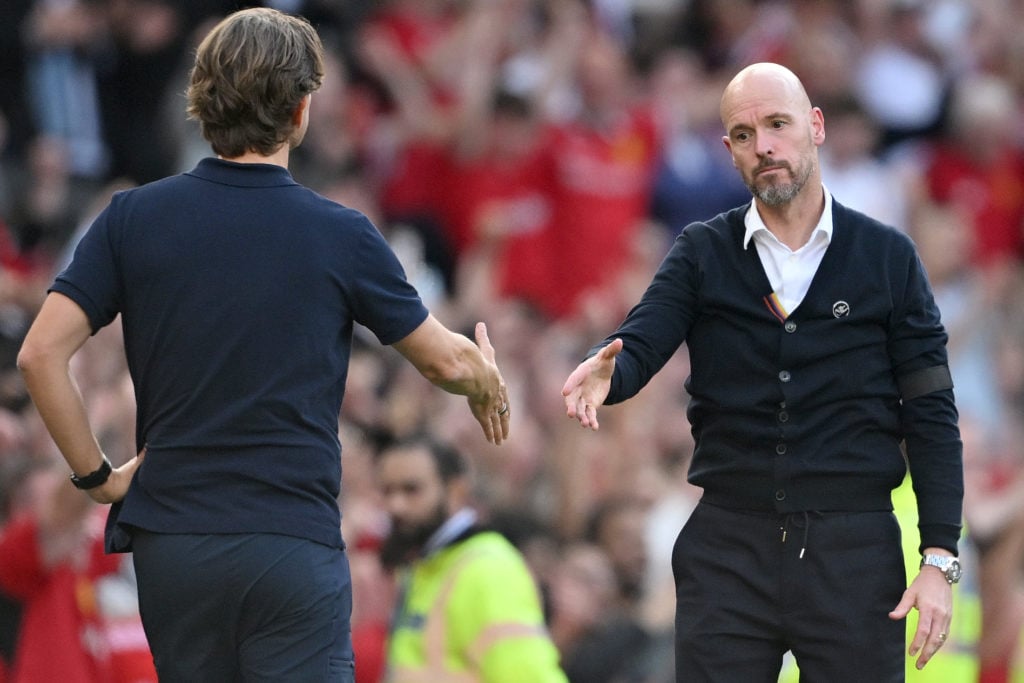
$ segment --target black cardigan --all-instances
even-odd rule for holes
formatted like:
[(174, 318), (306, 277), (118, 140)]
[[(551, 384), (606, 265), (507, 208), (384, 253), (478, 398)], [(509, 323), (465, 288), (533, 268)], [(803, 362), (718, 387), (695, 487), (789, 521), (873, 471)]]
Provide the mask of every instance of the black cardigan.
[(781, 512), (891, 510), (891, 490), (901, 484), (908, 464), (918, 501), (921, 547), (943, 547), (955, 552), (960, 532), (963, 490), (962, 451), (945, 346), (947, 338), (925, 273), (911, 240), (904, 234), (833, 201), (833, 237), (803, 302), (785, 318), (771, 300), (771, 287), (754, 245), (743, 247), (745, 205), (683, 229), (646, 292), (616, 332), (590, 352), (619, 337), (624, 340), (606, 403), (616, 403), (635, 395), (685, 341), (691, 362), (689, 418), (696, 444), (688, 480), (704, 489), (704, 500), (735, 508)]

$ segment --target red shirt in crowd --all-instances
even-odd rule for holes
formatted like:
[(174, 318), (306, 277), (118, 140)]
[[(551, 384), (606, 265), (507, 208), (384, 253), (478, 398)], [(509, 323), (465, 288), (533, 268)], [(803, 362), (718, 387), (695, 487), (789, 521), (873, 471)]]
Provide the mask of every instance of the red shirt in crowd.
[(560, 295), (554, 307), (560, 316), (576, 312), (584, 295), (597, 293), (615, 281), (628, 261), (633, 241), (648, 213), (654, 167), (657, 156), (657, 134), (654, 122), (647, 109), (632, 109), (612, 124), (597, 128), (577, 120), (557, 128), (551, 141), (544, 145), (548, 159), (552, 198), (552, 217), (550, 231), (550, 253), (555, 257), (554, 288)]
[(41, 553), (38, 524), (31, 515), (22, 515), (9, 521), (0, 531), (0, 589), (22, 603), (23, 611), (14, 660), (8, 675), (10, 683), (39, 683), (43, 681), (66, 683), (156, 683), (157, 677), (138, 612), (114, 616), (105, 606), (108, 597), (103, 593), (103, 582), (120, 580), (125, 555), (105, 555), (101, 536), (103, 517), (99, 516), (82, 555), (52, 567), (45, 566)]
[(932, 199), (966, 209), (972, 225), (975, 242), (974, 262), (984, 266), (1008, 257), (1017, 258), (1024, 256), (1024, 155), (1013, 149), (1007, 149), (992, 163), (977, 163), (954, 146), (946, 145), (935, 150), (927, 171), (927, 182)]

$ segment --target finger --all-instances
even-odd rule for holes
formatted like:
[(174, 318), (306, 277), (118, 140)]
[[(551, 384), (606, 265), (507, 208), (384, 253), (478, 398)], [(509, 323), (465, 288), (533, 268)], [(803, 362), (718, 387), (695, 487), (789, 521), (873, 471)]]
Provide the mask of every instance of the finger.
[(913, 606), (913, 596), (908, 593), (910, 592), (905, 592), (900, 602), (889, 614), (890, 619), (897, 620), (905, 618), (909, 613)]
[(503, 440), (508, 438), (510, 430), (510, 417), (511, 409), (508, 403), (506, 401), (505, 408), (505, 412), (500, 415), (500, 433)]
[(487, 333), (486, 324), (483, 322), (478, 322), (475, 327), (475, 338), (478, 346), (486, 359), (492, 363), (495, 359), (495, 352)]
[(585, 401), (581, 398), (577, 408), (580, 418), (581, 425), (595, 431), (599, 428), (597, 417), (596, 407), (589, 402)]
[(492, 438), (491, 443), (495, 445), (500, 445), (502, 438), (502, 433), (503, 433), (500, 416), (494, 415), (491, 419), (491, 425), (490, 423)]
[(589, 368), (584, 364), (580, 364), (569, 376), (563, 386), (562, 391), (563, 397), (568, 397), (575, 392), (580, 390), (583, 380), (589, 372)]
[(922, 615), (919, 619), (918, 625), (908, 651), (909, 656), (914, 656), (920, 652), (923, 654), (926, 645), (929, 641), (929, 635), (932, 631), (931, 623)]
[(589, 426), (589, 418), (587, 414), (586, 407), (587, 405), (581, 395), (576, 397), (574, 412), (583, 427)]
[(916, 668), (919, 670), (923, 669), (930, 660), (938, 651), (942, 646), (946, 639), (946, 632), (936, 629), (928, 638), (927, 642), (916, 662)]
[(479, 418), (478, 421), (482, 428), (485, 437), (488, 442), (494, 444), (495, 442), (495, 433), (492, 418), (489, 413)]
[(574, 397), (570, 396), (564, 397), (564, 402), (566, 407), (566, 411), (567, 417), (572, 418), (576, 418), (578, 414), (576, 410), (576, 401)]
[(141, 465), (145, 457), (146, 453), (146, 449), (144, 447), (139, 453), (126, 464), (130, 467), (130, 472), (134, 473)]
[(604, 347), (598, 352), (602, 360), (609, 360), (614, 358), (623, 349), (623, 342), (621, 338), (617, 338)]

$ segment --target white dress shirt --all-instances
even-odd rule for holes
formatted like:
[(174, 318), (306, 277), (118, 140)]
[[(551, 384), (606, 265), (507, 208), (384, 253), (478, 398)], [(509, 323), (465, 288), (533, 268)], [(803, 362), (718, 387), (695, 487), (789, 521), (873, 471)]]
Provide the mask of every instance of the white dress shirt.
[(796, 250), (792, 250), (768, 230), (752, 201), (744, 219), (746, 229), (743, 242), (744, 250), (753, 241), (776, 298), (787, 316), (797, 308), (804, 298), (831, 239), (833, 230), (831, 193), (824, 189), (825, 205), (818, 223), (807, 242)]

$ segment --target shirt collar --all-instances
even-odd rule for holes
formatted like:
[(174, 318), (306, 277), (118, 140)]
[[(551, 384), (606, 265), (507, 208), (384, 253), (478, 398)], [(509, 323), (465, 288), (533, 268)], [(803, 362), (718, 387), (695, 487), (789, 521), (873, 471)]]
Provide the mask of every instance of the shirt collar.
[(439, 527), (425, 544), (422, 555), (428, 556), (450, 544), (476, 522), (478, 515), (473, 509), (467, 507), (459, 510)]
[[(743, 248), (747, 249), (755, 234), (763, 232), (771, 235), (756, 208), (756, 203), (752, 200), (744, 217), (745, 231), (743, 241)], [(818, 223), (813, 232), (810, 239), (814, 239), (819, 233), (825, 236), (826, 244), (830, 243), (833, 234), (832, 197), (827, 188), (823, 186), (825, 201), (824, 209)]]
[(289, 171), (284, 167), (274, 164), (252, 163), (240, 163), (213, 157), (205, 157), (187, 174), (225, 185), (241, 187), (277, 187), (296, 184)]

